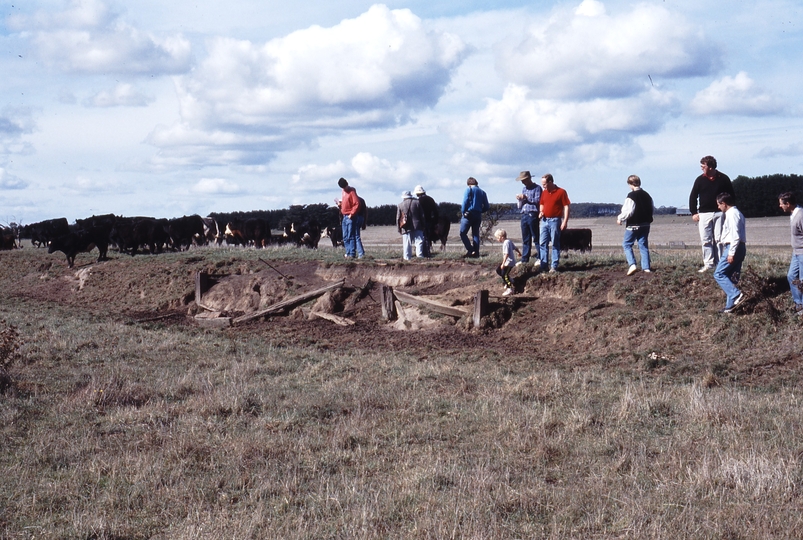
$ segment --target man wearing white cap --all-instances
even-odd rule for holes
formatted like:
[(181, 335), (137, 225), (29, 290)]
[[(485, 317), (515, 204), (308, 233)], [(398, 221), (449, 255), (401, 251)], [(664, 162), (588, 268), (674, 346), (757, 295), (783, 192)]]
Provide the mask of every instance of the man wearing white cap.
[(424, 239), (425, 219), (418, 199), (414, 198), (410, 191), (406, 191), (402, 193), (402, 202), (398, 205), (397, 210), (396, 222), (398, 231), (402, 236), (403, 248), (403, 256), (404, 260), (410, 260), (412, 257), (412, 247), (415, 246), (415, 253), (417, 257), (424, 257)]
[(424, 253), (426, 257), (431, 257), (431, 247), (435, 234), (435, 229), (437, 225), (439, 217), (438, 205), (431, 196), (427, 195), (424, 189), (421, 185), (416, 185), (413, 192), (417, 197), (423, 213), (426, 225), (424, 243)]

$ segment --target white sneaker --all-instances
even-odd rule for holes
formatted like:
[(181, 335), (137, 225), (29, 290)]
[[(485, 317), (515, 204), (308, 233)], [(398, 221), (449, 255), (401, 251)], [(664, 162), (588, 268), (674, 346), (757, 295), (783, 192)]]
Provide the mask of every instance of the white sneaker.
[(503, 296), (509, 296), (513, 294), (515, 294), (514, 293), (513, 289), (507, 287), (503, 293)]
[(521, 261), (517, 261), (515, 265), (517, 267), (522, 266), (524, 263)]
[(713, 267), (709, 266), (702, 266), (698, 271), (698, 273), (704, 273), (709, 270), (713, 269)]
[(629, 267), (626, 274), (628, 276), (630, 276), (637, 272), (638, 269), (636, 265), (634, 264), (633, 264), (629, 266)]
[(644, 269), (643, 272), (647, 273), (651, 273), (652, 272), (651, 269)]

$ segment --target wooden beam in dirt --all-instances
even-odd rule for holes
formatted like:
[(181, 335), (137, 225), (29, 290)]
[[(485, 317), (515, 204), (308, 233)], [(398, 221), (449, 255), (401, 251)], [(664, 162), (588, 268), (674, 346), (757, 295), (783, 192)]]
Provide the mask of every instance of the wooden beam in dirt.
[(306, 302), (317, 297), (321, 296), (327, 292), (342, 287), (345, 283), (345, 279), (341, 281), (313, 291), (294, 297), (272, 305), (258, 312), (235, 318), (232, 322), (234, 325), (256, 319), (260, 317), (284, 311), (287, 309)]
[(355, 324), (355, 321), (342, 317), (333, 314), (322, 312), (315, 312), (313, 311), (308, 315), (313, 318), (319, 318), (327, 320), (341, 326), (351, 326)]
[(444, 305), (437, 302), (398, 291), (394, 291), (395, 296), (401, 301), (410, 304), (443, 314), (459, 318), (468, 314), (468, 312), (454, 307)]
[(481, 318), (488, 313), (489, 294), (489, 290), (479, 290), (475, 296), (473, 314), (473, 326), (478, 329), (481, 325)]

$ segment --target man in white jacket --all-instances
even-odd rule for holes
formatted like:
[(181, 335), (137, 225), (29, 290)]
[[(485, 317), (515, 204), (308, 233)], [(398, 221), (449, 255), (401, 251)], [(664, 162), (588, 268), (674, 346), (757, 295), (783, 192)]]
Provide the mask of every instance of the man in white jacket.
[(721, 240), (723, 248), (723, 254), (714, 273), (714, 278), (726, 294), (726, 305), (719, 313), (731, 313), (736, 306), (743, 302), (745, 295), (736, 286), (746, 253), (745, 217), (734, 205), (734, 198), (730, 193), (722, 192), (717, 197), (717, 206), (724, 216)]

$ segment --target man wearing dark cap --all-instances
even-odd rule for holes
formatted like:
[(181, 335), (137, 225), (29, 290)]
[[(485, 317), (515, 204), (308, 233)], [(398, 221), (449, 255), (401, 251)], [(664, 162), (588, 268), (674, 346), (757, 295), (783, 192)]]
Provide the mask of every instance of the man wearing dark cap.
[(533, 242), (539, 242), (539, 208), (542, 189), (539, 185), (533, 182), (529, 171), (522, 171), (516, 180), (523, 182), (522, 193), (516, 195), (517, 204), (521, 214), (522, 249), (521, 262), (525, 263), (529, 262)]
[(342, 215), (342, 222), (343, 242), (346, 253), (345, 258), (354, 258), (355, 254), (359, 258), (363, 258), (364, 252), (361, 241), (358, 241), (358, 232), (361, 226), (360, 201), (355, 189), (349, 185), (345, 178), (339, 178), (338, 185), (342, 188), (341, 198), (338, 204)]
[[(479, 233), (482, 220), (482, 213), (489, 211), (489, 206), (486, 193), (478, 187), (478, 181), (474, 178), (470, 176), (467, 180), (467, 187), (464, 193), (463, 200), (461, 208), (462, 216), (460, 224), (460, 237), (466, 249), (465, 257), (478, 258), (480, 255), (479, 249), (480, 241), (480, 237)], [(467, 232), (471, 228), (472, 240), (470, 243)]]

